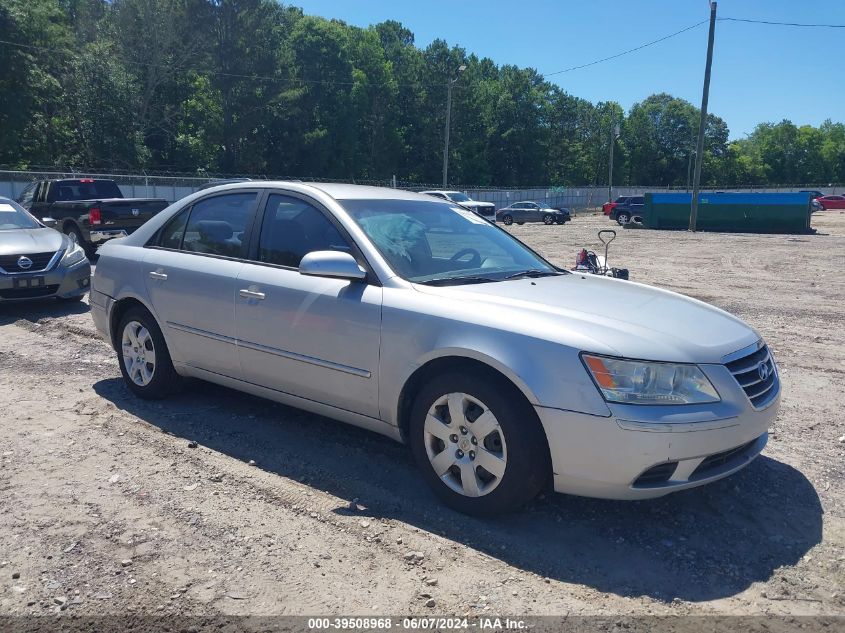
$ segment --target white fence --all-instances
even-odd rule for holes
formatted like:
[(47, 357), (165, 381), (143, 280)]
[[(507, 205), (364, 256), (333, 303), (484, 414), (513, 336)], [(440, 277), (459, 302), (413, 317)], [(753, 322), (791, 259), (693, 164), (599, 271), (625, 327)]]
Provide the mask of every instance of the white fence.
[[(112, 179), (116, 181), (125, 197), (142, 198), (161, 198), (174, 202), (192, 193), (214, 179), (201, 177), (149, 176), (142, 174), (104, 174), (77, 172), (39, 171), (0, 171), (0, 196), (16, 199), (27, 185), (34, 180), (47, 179), (91, 177)], [(476, 200), (492, 202), (500, 209), (514, 202), (531, 200), (546, 203), (554, 207), (562, 206), (576, 209), (595, 208), (606, 202), (608, 197), (608, 186), (586, 186), (582, 187), (551, 187), (514, 189), (482, 187), (454, 187), (450, 189), (463, 191)], [(788, 186), (737, 188), (726, 188), (730, 191), (783, 192), (803, 190), (818, 190), (826, 194), (842, 193), (843, 186), (794, 185)], [(655, 187), (613, 187), (613, 196), (641, 195), (647, 192), (671, 191), (679, 188)], [(398, 182), (397, 186), (411, 190), (440, 189), (440, 186)], [(390, 181), (364, 181), (358, 183), (390, 186)], [(707, 189), (718, 192), (722, 188)]]

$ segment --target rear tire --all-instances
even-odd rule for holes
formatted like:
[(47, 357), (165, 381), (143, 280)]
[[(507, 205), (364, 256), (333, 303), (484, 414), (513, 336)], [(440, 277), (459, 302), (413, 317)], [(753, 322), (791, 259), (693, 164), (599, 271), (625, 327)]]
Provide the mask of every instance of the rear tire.
[(129, 389), (137, 396), (144, 399), (161, 399), (177, 391), (181, 385), (181, 378), (174, 369), (169, 352), (161, 331), (154, 318), (146, 309), (139, 307), (131, 307), (121, 319), (118, 328), (118, 360), (123, 377)]
[(628, 224), (630, 220), (630, 215), (626, 212), (622, 212), (624, 213), (619, 213), (617, 216), (617, 223), (621, 226)]
[(503, 215), (502, 222), (507, 226), (509, 226), (513, 224), (513, 217), (509, 215), (505, 215), (504, 217)]
[(445, 504), (462, 513), (479, 516), (489, 516), (515, 510), (535, 497), (547, 482), (551, 472), (551, 464), (546, 437), (534, 410), (514, 385), (492, 371), (471, 373), (454, 371), (437, 375), (421, 388), (412, 405), (409, 429), (411, 449), (425, 480)]

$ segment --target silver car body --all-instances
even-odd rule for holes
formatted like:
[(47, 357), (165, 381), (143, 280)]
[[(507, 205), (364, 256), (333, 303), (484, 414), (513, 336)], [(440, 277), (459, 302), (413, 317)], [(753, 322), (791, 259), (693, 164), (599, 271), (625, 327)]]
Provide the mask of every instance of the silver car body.
[[(68, 237), (53, 229), (40, 226), (36, 228), (0, 230), (0, 303), (54, 297), (69, 299), (83, 295), (88, 291), (91, 269), (90, 264), (84, 256), (71, 265), (65, 265), (63, 261), (64, 255), (72, 246)], [(0, 205), (17, 206), (11, 201), (0, 197)]]
[[(622, 500), (651, 497), (717, 480), (747, 465), (763, 448), (781, 396), (777, 378), (764, 403), (754, 406), (727, 364), (766, 352), (759, 334), (739, 319), (703, 302), (642, 284), (589, 275), (574, 274), (473, 285), (437, 287), (414, 284), (398, 276), (338, 201), (358, 199), (418, 200), (431, 198), (403, 191), (350, 185), (263, 182), (228, 185), (191, 195), (166, 209), (130, 236), (102, 246), (91, 295), (92, 314), (99, 331), (115, 345), (116, 313), (126, 300), (143, 304), (160, 324), (177, 371), (338, 419), (402, 440), (406, 389), (416, 372), (438, 358), (471, 359), (495, 369), (512, 382), (536, 410), (549, 443), (556, 491)], [(145, 247), (148, 240), (181, 209), (203, 196), (222, 191), (256, 191), (267, 189), (305, 198), (334, 216), (356, 243), (367, 281), (313, 277), (256, 263)], [(718, 391), (720, 402), (703, 405), (625, 405), (606, 402), (582, 363), (581, 352), (625, 358), (697, 364)], [(675, 463), (671, 476), (655, 485), (636, 482), (649, 468)]]

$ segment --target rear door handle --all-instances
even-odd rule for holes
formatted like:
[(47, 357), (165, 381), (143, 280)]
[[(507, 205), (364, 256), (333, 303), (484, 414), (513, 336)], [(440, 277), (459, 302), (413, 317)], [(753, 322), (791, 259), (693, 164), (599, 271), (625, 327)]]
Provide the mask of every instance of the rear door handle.
[(168, 277), (167, 274), (155, 271), (153, 271), (149, 273), (149, 277), (155, 280), (160, 280), (162, 281), (167, 280)]
[(263, 292), (254, 291), (247, 289), (239, 289), (239, 295), (243, 298), (249, 299), (264, 300), (266, 296)]

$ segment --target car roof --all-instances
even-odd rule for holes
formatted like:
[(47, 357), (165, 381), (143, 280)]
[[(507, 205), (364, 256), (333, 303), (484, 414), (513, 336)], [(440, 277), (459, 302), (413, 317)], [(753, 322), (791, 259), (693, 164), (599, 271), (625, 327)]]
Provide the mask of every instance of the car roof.
[(310, 189), (321, 192), (337, 200), (352, 200), (356, 199), (365, 200), (410, 200), (434, 202), (431, 197), (423, 194), (393, 188), (339, 183), (321, 183), (294, 181), (271, 181), (256, 181), (235, 183), (227, 185), (221, 185), (221, 190), (253, 189), (257, 186), (263, 188), (271, 188), (275, 187), (288, 188), (292, 186), (296, 189)]

